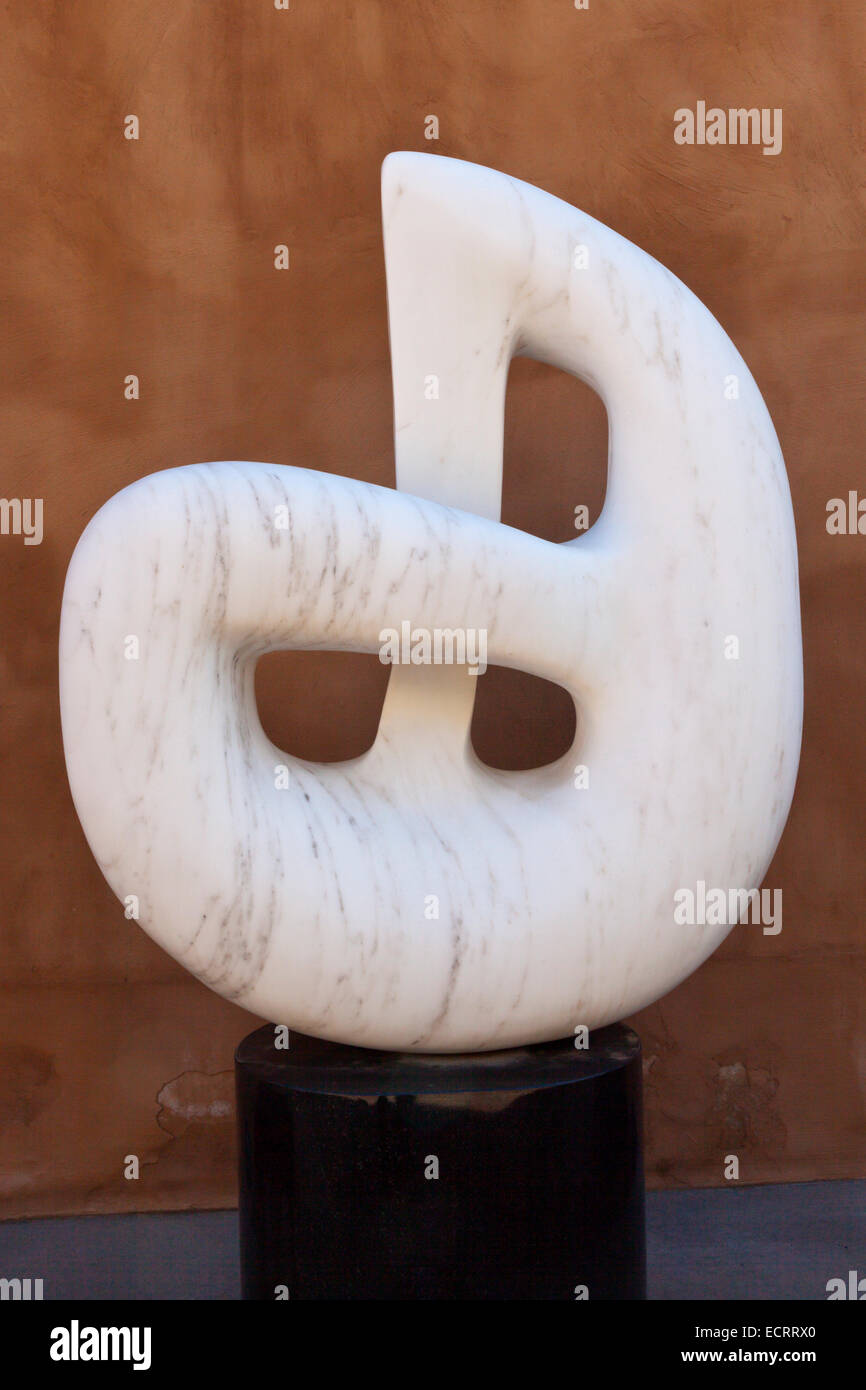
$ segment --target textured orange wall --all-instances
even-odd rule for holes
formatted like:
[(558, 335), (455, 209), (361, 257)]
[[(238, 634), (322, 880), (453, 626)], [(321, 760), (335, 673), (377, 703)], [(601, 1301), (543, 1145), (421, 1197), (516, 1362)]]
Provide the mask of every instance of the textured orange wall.
[[(65, 566), (84, 523), (115, 490), (157, 468), (228, 457), (293, 463), (392, 484), (391, 405), (378, 187), (380, 161), (390, 149), (425, 149), (498, 167), (578, 204), (659, 258), (692, 287), (731, 333), (766, 396), (787, 459), (800, 539), (807, 691), (804, 753), (794, 811), (766, 883), (784, 890), (784, 929), (776, 938), (742, 926), (696, 975), (637, 1020), (646, 1053), (649, 1182), (668, 1186), (722, 1183), (724, 1155), (738, 1153), (742, 1182), (866, 1175), (864, 945), (864, 597), (866, 537), (826, 534), (826, 500), (866, 486), (863, 469), (863, 130), (858, 124), (864, 36), (859, 0), (819, 8), (806, 0), (594, 0), (581, 12), (568, 0), (328, 0), (294, 0), (286, 13), (267, 0), (34, 3), (11, 6), (13, 29), (2, 51), (3, 293), (0, 394), (4, 424), (3, 495), (44, 499), (43, 544), (0, 535), (2, 757), (0, 1035), (0, 1206), (4, 1215), (233, 1204), (232, 1047), (255, 1021), (193, 981), (124, 917), (91, 858), (73, 811), (63, 768), (56, 687), (58, 616)], [(576, 502), (599, 507), (604, 486), (605, 412), (588, 389), (535, 364), (516, 363), (509, 393), (504, 520), (557, 540), (569, 536)], [(373, 739), (384, 676), (374, 659), (287, 655), (263, 662), (259, 691), (266, 728), (290, 750), (339, 757)], [(484, 756), (517, 765), (560, 750), (571, 714), (556, 692), (491, 672), (482, 682), (474, 737)], [(696, 103), (783, 108), (783, 151), (675, 144), (673, 111)], [(273, 269), (275, 244), (291, 246), (291, 270)], [(123, 1180), (125, 1154), (143, 1161), (138, 1182)], [(124, 400), (126, 374), (140, 376), (141, 399)], [(126, 115), (140, 117), (140, 140), (122, 138)], [(428, 114), (440, 119), (438, 144), (423, 138)]]

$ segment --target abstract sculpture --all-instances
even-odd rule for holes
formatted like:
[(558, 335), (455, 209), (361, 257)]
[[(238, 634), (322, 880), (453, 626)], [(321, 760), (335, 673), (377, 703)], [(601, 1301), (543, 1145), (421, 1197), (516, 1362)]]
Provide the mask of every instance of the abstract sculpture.
[[(370, 1047), (438, 1052), (494, 1049), (552, 1039), (620, 1019), (668, 991), (710, 955), (733, 923), (676, 920), (675, 894), (702, 884), (745, 892), (760, 883), (778, 843), (792, 797), (801, 737), (802, 671), (795, 532), (785, 469), (770, 417), (744, 361), (708, 310), (663, 266), (605, 226), (540, 190), (483, 167), (433, 156), (400, 152), (383, 164), (383, 202), (395, 411), (397, 492), (301, 468), (227, 462), (172, 469), (143, 478), (108, 501), (87, 527), (70, 562), (63, 602), (60, 661), (63, 734), (71, 791), (90, 846), (110, 885), (155, 940), (213, 989), (265, 1018), (319, 1037)], [(468, 737), (476, 680), (461, 666), (395, 666), (376, 741), (367, 754), (346, 764), (318, 765), (286, 757), (265, 737), (252, 690), (256, 658), (278, 647), (378, 652), (382, 631), (483, 630), (490, 663), (520, 668), (566, 687), (579, 711), (574, 748), (554, 765), (508, 774), (478, 763)], [(605, 401), (610, 425), (609, 479), (602, 516), (586, 534), (559, 546), (499, 524), (505, 379), (514, 354), (545, 360), (588, 381)]]

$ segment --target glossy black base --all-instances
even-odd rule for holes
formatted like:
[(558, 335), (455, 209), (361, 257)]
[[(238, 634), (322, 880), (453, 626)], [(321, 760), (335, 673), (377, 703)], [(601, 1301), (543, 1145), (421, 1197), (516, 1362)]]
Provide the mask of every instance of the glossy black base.
[(236, 1053), (242, 1289), (246, 1299), (537, 1300), (645, 1298), (645, 1243), (640, 1040), (620, 1024), (592, 1033), (588, 1050), (576, 1049), (572, 1039), (503, 1052), (456, 1056), (383, 1053), (329, 1043), (292, 1033), (288, 1051), (275, 1049), (275, 1029), (269, 1024), (246, 1037)]

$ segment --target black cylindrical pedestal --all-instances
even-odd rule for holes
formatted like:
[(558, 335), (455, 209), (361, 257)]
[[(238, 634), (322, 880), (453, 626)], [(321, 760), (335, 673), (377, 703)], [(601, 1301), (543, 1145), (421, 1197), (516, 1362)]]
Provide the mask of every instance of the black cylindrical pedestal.
[(243, 1040), (236, 1053), (242, 1284), (246, 1299), (638, 1299), (646, 1296), (640, 1042), (632, 1030), (618, 1024), (592, 1034), (588, 1049), (575, 1048), (573, 1039), (502, 1052), (456, 1056), (383, 1053), (329, 1043), (292, 1033), (289, 1050), (277, 1050), (275, 1027), (264, 1026)]

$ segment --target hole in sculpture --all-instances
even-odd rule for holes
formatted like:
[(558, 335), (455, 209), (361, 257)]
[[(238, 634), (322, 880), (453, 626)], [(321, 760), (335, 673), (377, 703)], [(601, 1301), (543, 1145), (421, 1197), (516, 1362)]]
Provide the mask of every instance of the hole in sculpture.
[[(390, 671), (374, 654), (288, 650), (265, 653), (256, 664), (255, 691), (259, 718), (266, 735), (283, 752), (307, 761), (326, 763), (345, 761), (363, 755), (375, 743)], [(483, 676), (478, 677), (471, 733), (472, 746), (479, 761), (497, 770), (523, 771), (553, 763), (567, 752), (575, 737), (576, 715), (573, 699), (564, 688), (525, 672), (491, 665)]]
[(313, 762), (338, 762), (358, 757), (369, 749), (375, 741), (388, 681), (389, 667), (381, 663), (376, 654), (318, 651), (285, 650), (265, 653), (256, 664), (255, 691), (259, 717), (264, 730), (274, 744), (289, 755)]
[[(510, 365), (506, 399), (501, 522), (559, 544), (586, 532), (600, 516), (606, 492), (608, 464), (608, 418), (602, 399), (591, 387), (570, 374), (532, 359), (517, 357)], [(472, 745), (480, 761), (498, 770), (522, 771), (547, 765), (566, 755), (575, 737), (577, 717), (573, 699), (564, 688), (523, 671), (491, 666), (478, 683), (471, 732)]]
[(608, 418), (602, 399), (590, 386), (566, 372), (528, 358), (515, 358), (511, 364), (507, 384), (501, 522), (554, 542), (573, 540), (598, 520), (606, 493), (608, 460)]
[(471, 731), (471, 742), (477, 758), (491, 768), (507, 771), (525, 771), (555, 762), (567, 753), (575, 737), (577, 718), (573, 698), (563, 687), (523, 671), (491, 665), (478, 681)]
[[(554, 542), (570, 541), (590, 528), (601, 512), (607, 485), (608, 423), (604, 403), (592, 388), (566, 372), (528, 358), (515, 358), (510, 365), (506, 399), (501, 522)], [(275, 745), (288, 754), (312, 762), (341, 762), (364, 754), (375, 742), (391, 669), (374, 654), (291, 650), (266, 653), (257, 663), (254, 689), (263, 730)], [(556, 761), (570, 749), (576, 730), (576, 711), (570, 695), (562, 687), (522, 671), (492, 666), (479, 678), (470, 736), (478, 760), (497, 770), (527, 771)]]

